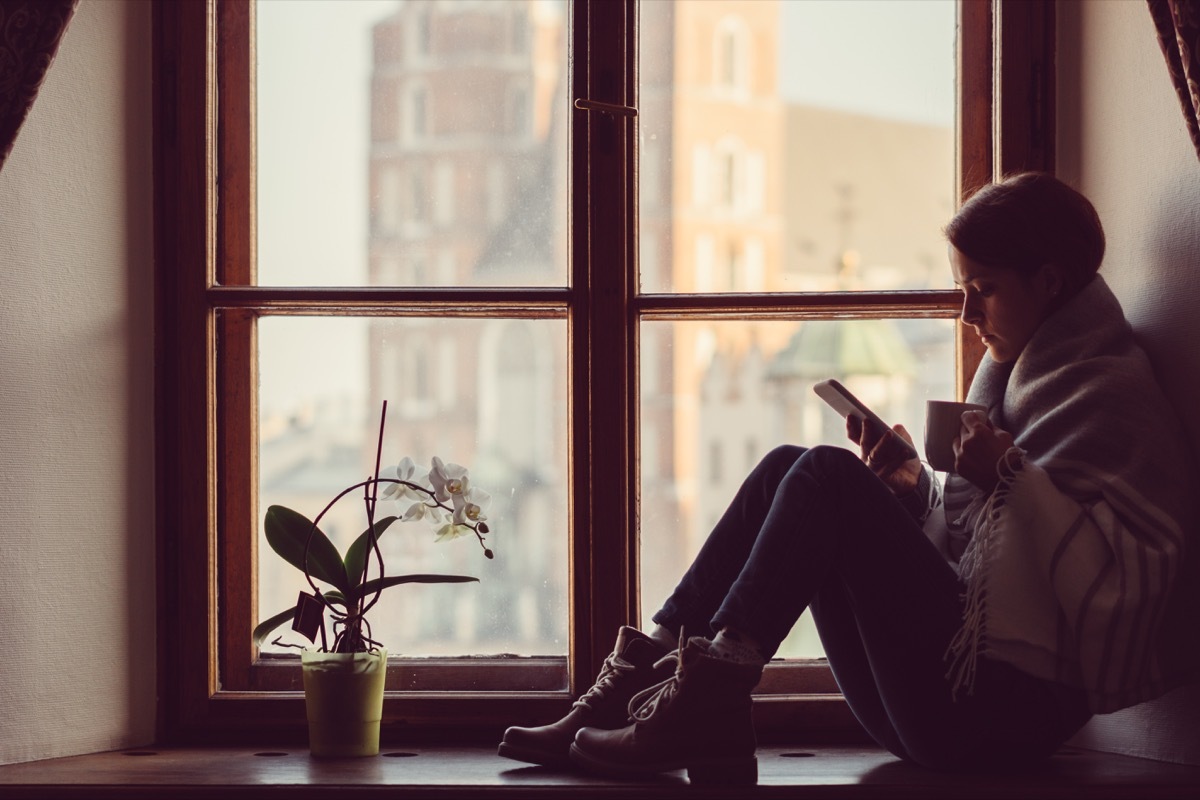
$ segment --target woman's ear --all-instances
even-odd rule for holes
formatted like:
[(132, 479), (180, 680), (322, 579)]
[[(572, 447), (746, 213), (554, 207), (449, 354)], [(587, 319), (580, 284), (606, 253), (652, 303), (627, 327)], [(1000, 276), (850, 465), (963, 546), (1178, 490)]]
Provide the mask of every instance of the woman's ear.
[(1062, 299), (1066, 288), (1065, 282), (1062, 270), (1056, 263), (1049, 262), (1041, 266), (1038, 275), (1039, 279), (1042, 283), (1048, 296), (1057, 301)]

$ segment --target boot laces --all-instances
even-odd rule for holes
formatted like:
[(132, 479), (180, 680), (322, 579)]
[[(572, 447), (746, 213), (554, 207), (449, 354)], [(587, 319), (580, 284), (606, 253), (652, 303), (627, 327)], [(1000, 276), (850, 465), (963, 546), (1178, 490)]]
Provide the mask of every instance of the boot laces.
[(669, 706), (672, 700), (678, 692), (680, 683), (679, 670), (683, 645), (681, 641), (680, 651), (669, 653), (653, 665), (657, 669), (671, 662), (676, 664), (676, 672), (666, 679), (643, 690), (632, 697), (628, 706), (628, 713), (635, 721), (645, 721), (651, 718), (660, 707), (665, 708)]
[(622, 675), (633, 671), (637, 668), (614, 651), (604, 660), (600, 673), (592, 687), (583, 695), (573, 703), (572, 708), (584, 707), (595, 711), (594, 703), (603, 699), (607, 691), (612, 690)]

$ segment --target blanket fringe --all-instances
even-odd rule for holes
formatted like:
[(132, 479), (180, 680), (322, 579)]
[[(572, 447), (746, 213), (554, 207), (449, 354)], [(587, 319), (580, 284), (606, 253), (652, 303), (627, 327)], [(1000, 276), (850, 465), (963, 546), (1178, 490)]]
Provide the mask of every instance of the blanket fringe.
[(984, 648), (986, 638), (987, 568), (991, 558), (991, 552), (1000, 533), (1001, 514), (1016, 474), (1023, 465), (1024, 452), (1012, 446), (997, 463), (998, 484), (983, 504), (978, 527), (967, 550), (960, 561), (960, 573), (966, 576), (967, 590), (964, 594), (963, 624), (951, 640), (943, 657), (949, 664), (945, 677), (950, 682), (952, 698), (957, 701), (960, 692), (965, 689), (967, 695), (972, 695), (978, 667), (978, 660)]

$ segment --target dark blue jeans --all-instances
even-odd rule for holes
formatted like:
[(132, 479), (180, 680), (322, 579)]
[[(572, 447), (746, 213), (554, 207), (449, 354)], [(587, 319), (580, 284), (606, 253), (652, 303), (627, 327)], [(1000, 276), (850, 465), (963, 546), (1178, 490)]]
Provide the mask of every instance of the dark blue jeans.
[(1084, 693), (1030, 676), (1006, 664), (982, 658), (972, 694), (952, 698), (944, 655), (962, 620), (964, 585), (890, 490), (848, 449), (824, 446), (807, 449), (784, 445), (771, 452), (750, 473), (683, 578), (653, 620), (674, 632), (706, 634), (730, 625), (759, 641), (769, 659), (806, 608), (812, 613), (834, 675), (853, 713), (876, 741), (896, 755), (930, 767), (945, 769), (1007, 769), (1048, 756), (1090, 717)]

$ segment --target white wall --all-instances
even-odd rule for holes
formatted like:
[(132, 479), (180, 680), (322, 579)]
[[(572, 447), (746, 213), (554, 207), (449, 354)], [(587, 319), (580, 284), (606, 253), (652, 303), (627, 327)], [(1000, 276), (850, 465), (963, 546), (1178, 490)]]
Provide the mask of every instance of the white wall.
[(56, 61), (0, 175), (0, 519), (3, 525), (0, 565), (0, 764), (139, 745), (153, 741), (155, 717), (155, 586), (154, 563), (152, 195), (149, 3), (83, 0), (66, 34)]
[[(1155, 362), (1161, 380), (1188, 427), (1195, 454), (1200, 450), (1200, 160), (1193, 148), (1144, 1), (1101, 2), (1060, 0), (1058, 11), (1059, 76), (1058, 173), (1094, 201), (1106, 229), (1108, 248), (1102, 272), (1124, 304), (1126, 313)], [(1154, 702), (1095, 719), (1075, 741), (1086, 747), (1200, 765), (1200, 687), (1186, 687)]]

